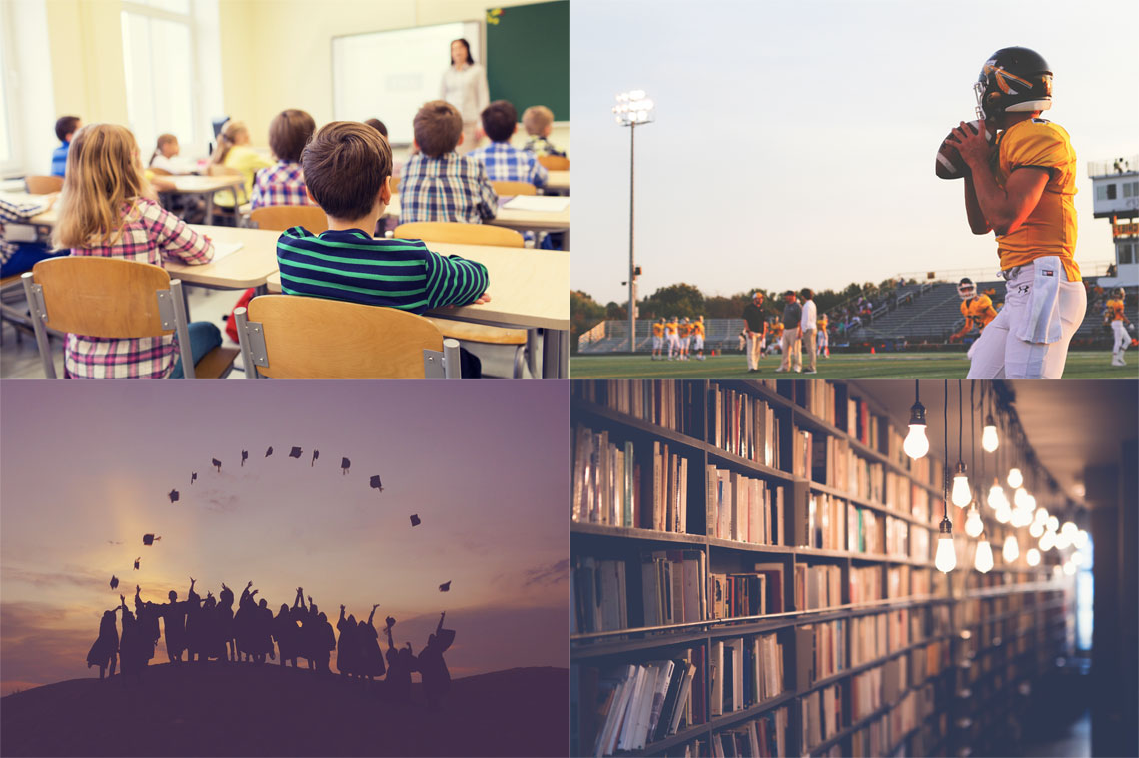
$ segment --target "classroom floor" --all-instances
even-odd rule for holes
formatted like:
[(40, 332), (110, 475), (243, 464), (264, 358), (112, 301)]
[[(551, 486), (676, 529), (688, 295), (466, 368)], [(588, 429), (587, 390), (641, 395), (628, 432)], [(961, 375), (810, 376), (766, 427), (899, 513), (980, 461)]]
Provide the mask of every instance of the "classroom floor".
[[(11, 324), (4, 322), (0, 331), (0, 378), (44, 378), (44, 372), (34, 336), (19, 335)], [(187, 291), (191, 319), (195, 321), (211, 321), (224, 331), (223, 316), (229, 315), (239, 296), (240, 292), (212, 290), (188, 286)], [(493, 378), (511, 377), (513, 370), (513, 351), (502, 347), (464, 344), (466, 348), (479, 357), (482, 362), (484, 377)], [(61, 341), (52, 340), (57, 375), (63, 376), (63, 359)], [(228, 378), (244, 378), (246, 374), (241, 370), (234, 370)], [(240, 369), (242, 363), (239, 356), (235, 368)]]

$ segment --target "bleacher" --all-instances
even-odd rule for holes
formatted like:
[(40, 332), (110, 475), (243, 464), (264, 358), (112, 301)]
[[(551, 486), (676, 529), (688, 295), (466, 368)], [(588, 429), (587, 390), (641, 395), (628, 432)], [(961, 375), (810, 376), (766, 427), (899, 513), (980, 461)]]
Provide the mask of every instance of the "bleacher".
[[(578, 338), (578, 354), (598, 354), (628, 351), (628, 322), (609, 320), (598, 324)], [(744, 319), (706, 319), (705, 324), (706, 333), (705, 342), (705, 354), (714, 351), (738, 351), (738, 336), (744, 327)], [(652, 348), (651, 327), (652, 321), (639, 319), (636, 323), (635, 352), (651, 352)]]
[[(919, 291), (914, 293), (912, 301), (902, 302), (903, 298), (899, 296), (899, 304), (894, 311), (885, 313), (850, 333), (850, 338), (854, 342), (904, 338), (910, 341), (942, 342), (959, 329), (963, 323), (956, 283), (940, 283), (931, 285), (923, 294), (916, 285), (902, 289)], [(995, 304), (1003, 302), (1004, 282), (997, 280), (977, 283), (977, 292), (996, 291), (992, 296)]]

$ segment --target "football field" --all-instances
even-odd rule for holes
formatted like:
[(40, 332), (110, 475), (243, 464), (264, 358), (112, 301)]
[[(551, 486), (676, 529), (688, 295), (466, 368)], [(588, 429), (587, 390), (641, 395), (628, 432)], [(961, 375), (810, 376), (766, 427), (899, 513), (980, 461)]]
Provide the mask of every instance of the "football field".
[[(627, 356), (572, 356), (571, 361), (571, 378), (643, 377), (648, 378), (693, 378), (730, 377), (734, 378), (783, 376), (774, 372), (780, 365), (780, 356), (768, 356), (760, 361), (760, 374), (747, 374), (745, 358), (741, 352), (697, 361), (652, 361), (649, 355)], [(906, 354), (889, 353), (880, 355), (860, 354), (844, 354), (818, 359), (816, 378), (965, 378), (970, 363), (964, 353), (936, 353)], [(1111, 352), (1103, 350), (1091, 352), (1071, 352), (1068, 357), (1064, 378), (1098, 379), (1105, 378), (1139, 378), (1139, 351), (1130, 349), (1126, 355), (1128, 365), (1121, 368), (1111, 367)]]

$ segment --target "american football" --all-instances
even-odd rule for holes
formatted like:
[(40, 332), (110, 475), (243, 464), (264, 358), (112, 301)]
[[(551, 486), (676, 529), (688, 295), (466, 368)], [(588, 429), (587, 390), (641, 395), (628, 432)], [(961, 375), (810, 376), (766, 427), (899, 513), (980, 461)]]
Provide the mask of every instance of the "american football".
[[(952, 130), (941, 143), (936, 157), (935, 170), (937, 176), (942, 179), (959, 179), (964, 177), (967, 167), (956, 148), (950, 140), (953, 135)], [(975, 120), (967, 123), (976, 135), (979, 131), (982, 120)], [(990, 143), (993, 138), (992, 134), (986, 129), (986, 137)]]

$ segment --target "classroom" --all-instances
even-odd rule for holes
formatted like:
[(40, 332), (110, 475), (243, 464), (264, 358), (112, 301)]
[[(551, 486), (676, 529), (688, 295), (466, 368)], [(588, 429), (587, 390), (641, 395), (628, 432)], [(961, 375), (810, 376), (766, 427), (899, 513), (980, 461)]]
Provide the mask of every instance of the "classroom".
[(0, 261), (0, 373), (1, 377), (396, 378), (448, 377), (554, 378), (567, 376), (569, 345), (569, 0), (488, 4), (477, 0), (325, 0), (16, 0), (0, 4)]

